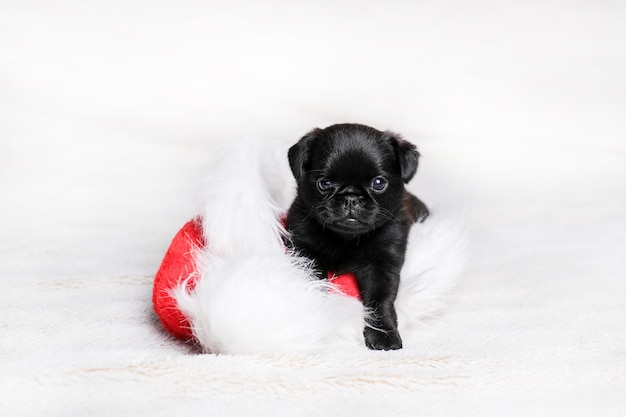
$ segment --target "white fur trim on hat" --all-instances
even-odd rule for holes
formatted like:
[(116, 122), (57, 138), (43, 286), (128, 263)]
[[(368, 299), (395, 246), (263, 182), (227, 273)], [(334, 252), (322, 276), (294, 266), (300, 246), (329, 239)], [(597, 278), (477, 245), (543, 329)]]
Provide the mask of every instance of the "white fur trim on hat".
[[(173, 291), (179, 307), (189, 319), (195, 337), (205, 351), (216, 353), (270, 353), (311, 352), (362, 345), (365, 310), (358, 300), (329, 291), (330, 284), (316, 279), (309, 262), (285, 250), (281, 238), (286, 235), (279, 218), (287, 209), (294, 195), (295, 186), (288, 166), (285, 147), (274, 142), (246, 141), (223, 147), (203, 188), (200, 214), (207, 245), (196, 252), (198, 276), (194, 290), (189, 291), (183, 282)], [(401, 333), (412, 329), (422, 319), (441, 307), (441, 297), (454, 285), (465, 259), (463, 247), (464, 235), (458, 221), (451, 221), (435, 212), (427, 220), (412, 227), (396, 305)]]

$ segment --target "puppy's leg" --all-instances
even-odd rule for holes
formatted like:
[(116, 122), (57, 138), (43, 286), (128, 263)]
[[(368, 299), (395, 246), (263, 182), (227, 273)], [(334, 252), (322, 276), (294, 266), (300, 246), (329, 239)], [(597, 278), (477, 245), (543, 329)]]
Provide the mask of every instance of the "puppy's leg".
[(357, 273), (357, 280), (361, 294), (361, 298), (364, 305), (369, 310), (369, 314), (364, 332), (365, 343), (368, 348), (376, 350), (394, 350), (402, 348), (402, 340), (397, 328), (397, 317), (394, 305), (399, 282), (399, 274), (381, 273), (375, 275), (366, 273), (370, 271), (364, 271), (360, 276)]

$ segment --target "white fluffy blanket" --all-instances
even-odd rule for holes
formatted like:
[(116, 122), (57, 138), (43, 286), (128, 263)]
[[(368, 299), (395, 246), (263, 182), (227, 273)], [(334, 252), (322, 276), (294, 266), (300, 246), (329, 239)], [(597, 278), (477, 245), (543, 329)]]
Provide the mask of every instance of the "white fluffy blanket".
[[(303, 3), (278, 0), (213, 2), (175, 1), (52, 2), (11, 0), (0, 3), (0, 410), (2, 416), (342, 415), (363, 416), (411, 415), (432, 416), (623, 416), (626, 412), (626, 169), (625, 10), (619, 2), (525, 2), (327, 1)], [(317, 352), (210, 355), (166, 336), (156, 320), (150, 302), (152, 279), (172, 236), (194, 214), (203, 176), (212, 171), (216, 140), (258, 136), (289, 145), (310, 128), (347, 120), (398, 131), (417, 144), (423, 157), (413, 188), (437, 213), (465, 212), (469, 231), (469, 264), (441, 312), (418, 323), (400, 352), (372, 352), (360, 347)]]

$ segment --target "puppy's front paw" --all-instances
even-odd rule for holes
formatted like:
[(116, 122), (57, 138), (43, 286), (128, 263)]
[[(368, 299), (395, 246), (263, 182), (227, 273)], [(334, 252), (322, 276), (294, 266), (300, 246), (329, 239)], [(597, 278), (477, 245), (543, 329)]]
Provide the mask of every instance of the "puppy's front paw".
[(402, 340), (397, 330), (392, 330), (385, 332), (366, 327), (364, 330), (365, 343), (368, 348), (375, 350), (397, 350), (402, 348)]

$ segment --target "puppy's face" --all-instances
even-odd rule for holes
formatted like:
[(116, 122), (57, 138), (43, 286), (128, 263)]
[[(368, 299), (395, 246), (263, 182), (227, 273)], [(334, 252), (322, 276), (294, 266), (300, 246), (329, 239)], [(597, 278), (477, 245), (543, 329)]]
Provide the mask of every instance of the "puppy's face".
[(414, 146), (400, 138), (397, 134), (379, 131), (370, 127), (356, 124), (341, 124), (311, 131), (289, 150), (289, 160), (292, 171), (298, 183), (298, 196), (301, 204), (309, 211), (307, 216), (314, 219), (325, 228), (343, 236), (357, 236), (365, 234), (380, 227), (397, 216), (403, 203), (404, 186), (416, 172), (419, 155)]

